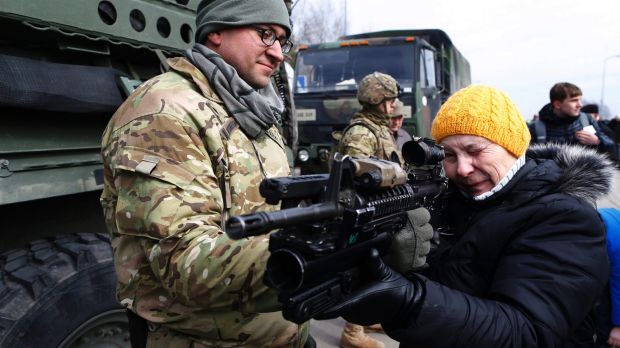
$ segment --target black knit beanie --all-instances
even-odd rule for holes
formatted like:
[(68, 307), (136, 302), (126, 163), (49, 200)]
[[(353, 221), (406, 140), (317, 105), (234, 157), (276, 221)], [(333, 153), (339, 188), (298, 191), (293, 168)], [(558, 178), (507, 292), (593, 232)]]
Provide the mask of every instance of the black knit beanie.
[(286, 31), (286, 36), (290, 38), (291, 30), (289, 16), (284, 0), (203, 0), (199, 5), (197, 9), (195, 42), (203, 44), (206, 40), (207, 34), (228, 27), (244, 26), (254, 24), (274, 24), (282, 26)]
[(588, 105), (584, 105), (581, 109), (582, 112), (587, 113), (593, 114), (597, 114), (599, 113), (599, 109), (597, 104), (586, 104)]

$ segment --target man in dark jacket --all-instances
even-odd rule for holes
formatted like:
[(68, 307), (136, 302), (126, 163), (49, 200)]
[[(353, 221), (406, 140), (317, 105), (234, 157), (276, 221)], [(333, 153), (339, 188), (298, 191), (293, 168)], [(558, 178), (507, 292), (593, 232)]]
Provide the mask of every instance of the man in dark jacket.
[(615, 145), (613, 141), (603, 133), (597, 123), (590, 116), (585, 113), (581, 112), (581, 99), (582, 93), (579, 87), (573, 84), (566, 82), (561, 82), (554, 85), (550, 91), (550, 103), (545, 105), (539, 112), (539, 119), (530, 123), (529, 127), (532, 143), (545, 143), (552, 142), (556, 143), (579, 144), (595, 148), (602, 153), (606, 153), (613, 157), (615, 154)]
[(596, 123), (599, 127), (602, 133), (612, 140), (613, 147), (612, 145), (613, 150), (610, 154), (610, 159), (617, 161), (619, 158), (618, 148), (617, 144), (618, 140), (615, 133), (602, 119), (599, 113), (599, 108), (597, 104), (588, 104), (581, 107), (581, 112), (588, 114)]
[(527, 151), (530, 135), (519, 111), (505, 94), (491, 87), (474, 85), (457, 92), (442, 106), (433, 123), (432, 135), (445, 149), (444, 169), (454, 190), (447, 203), (452, 231), (443, 236), (439, 247), (429, 258), (430, 267), (423, 274), (413, 273), (404, 277), (386, 266), (374, 252), (363, 270), (373, 281), (324, 314), (321, 318), (341, 316), (350, 321), (362, 324), (379, 321), (389, 335), (407, 347), (505, 347), (592, 347), (594, 331), (589, 316), (593, 303), (602, 290), (609, 275), (603, 224), (594, 207), (596, 198), (608, 192), (612, 171), (611, 163), (604, 156), (584, 147), (556, 144), (538, 145)]

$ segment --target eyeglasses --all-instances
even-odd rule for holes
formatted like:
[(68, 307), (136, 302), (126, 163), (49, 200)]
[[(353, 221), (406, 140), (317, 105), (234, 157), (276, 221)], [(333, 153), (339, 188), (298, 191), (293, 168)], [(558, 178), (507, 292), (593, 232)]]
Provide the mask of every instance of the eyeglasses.
[(292, 41), (284, 37), (278, 38), (273, 30), (269, 28), (265, 28), (256, 26), (253, 26), (253, 29), (257, 31), (261, 37), (261, 41), (267, 46), (272, 46), (277, 41), (280, 43), (281, 49), (283, 53), (287, 53), (291, 50), (294, 45)]

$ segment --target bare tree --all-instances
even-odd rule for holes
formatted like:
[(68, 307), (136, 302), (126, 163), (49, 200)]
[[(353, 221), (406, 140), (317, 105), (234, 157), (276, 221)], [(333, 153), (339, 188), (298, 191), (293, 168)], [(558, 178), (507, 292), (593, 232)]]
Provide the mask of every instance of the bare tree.
[(310, 44), (332, 41), (345, 33), (345, 27), (342, 5), (341, 1), (325, 0), (297, 0), (292, 12), (293, 32), (293, 39), (295, 43)]

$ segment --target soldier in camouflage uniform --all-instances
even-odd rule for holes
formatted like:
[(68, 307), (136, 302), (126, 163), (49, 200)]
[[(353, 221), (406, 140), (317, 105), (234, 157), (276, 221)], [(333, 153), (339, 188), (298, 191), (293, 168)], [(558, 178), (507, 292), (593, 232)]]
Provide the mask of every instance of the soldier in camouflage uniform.
[(403, 163), (401, 155), (397, 148), (389, 128), (390, 116), (394, 111), (394, 104), (399, 94), (399, 86), (394, 78), (386, 74), (375, 72), (363, 78), (358, 89), (357, 97), (363, 109), (354, 115), (349, 124), (343, 131), (339, 146), (339, 153), (357, 157), (367, 157), (374, 156), (380, 159), (392, 160)]
[(148, 322), (147, 347), (302, 347), (307, 337), (307, 324), (299, 325), (286, 321), (282, 316), (275, 292), (264, 285), (262, 279), (269, 253), (267, 235), (234, 241), (228, 238), (222, 229), (227, 217), (251, 212), (277, 210), (278, 206), (267, 205), (259, 193), (258, 186), (263, 178), (289, 175), (283, 140), (275, 125), (283, 106), (269, 80), (291, 46), (289, 17), (283, 0), (206, 0), (198, 6), (196, 44), (184, 57), (169, 60), (171, 70), (146, 82), (133, 92), (113, 116), (103, 136), (102, 150), (105, 180), (101, 201), (111, 236), (118, 279), (117, 295), (121, 304)]
[[(354, 115), (350, 123), (344, 130), (339, 146), (340, 153), (356, 157), (376, 157), (380, 159), (404, 163), (401, 154), (396, 145), (389, 127), (395, 104), (396, 99), (400, 93), (400, 88), (395, 79), (387, 74), (375, 72), (363, 78), (359, 87), (357, 97), (362, 106), (362, 110)], [(407, 212), (409, 221), (406, 227), (396, 234), (388, 254), (384, 258), (390, 265), (402, 273), (406, 273), (413, 269), (422, 268), (426, 261), (426, 256), (430, 249), (430, 240), (433, 235), (433, 227), (429, 224), (430, 214), (425, 208), (419, 208)], [(368, 335), (363, 331), (382, 331), (381, 326), (377, 324), (365, 327), (346, 322), (341, 337), (340, 346), (344, 348), (383, 348), (384, 344)]]
[[(380, 159), (395, 161), (404, 164), (389, 127), (391, 115), (394, 111), (394, 104), (399, 94), (399, 86), (394, 78), (386, 74), (375, 72), (363, 78), (358, 89), (357, 97), (363, 109), (354, 115), (349, 124), (344, 130), (339, 145), (339, 152), (343, 154), (361, 158), (374, 156)], [(341, 337), (340, 346), (346, 348), (382, 348), (385, 344), (364, 333), (364, 327), (346, 322)], [(369, 331), (377, 330), (376, 326), (365, 329)]]

